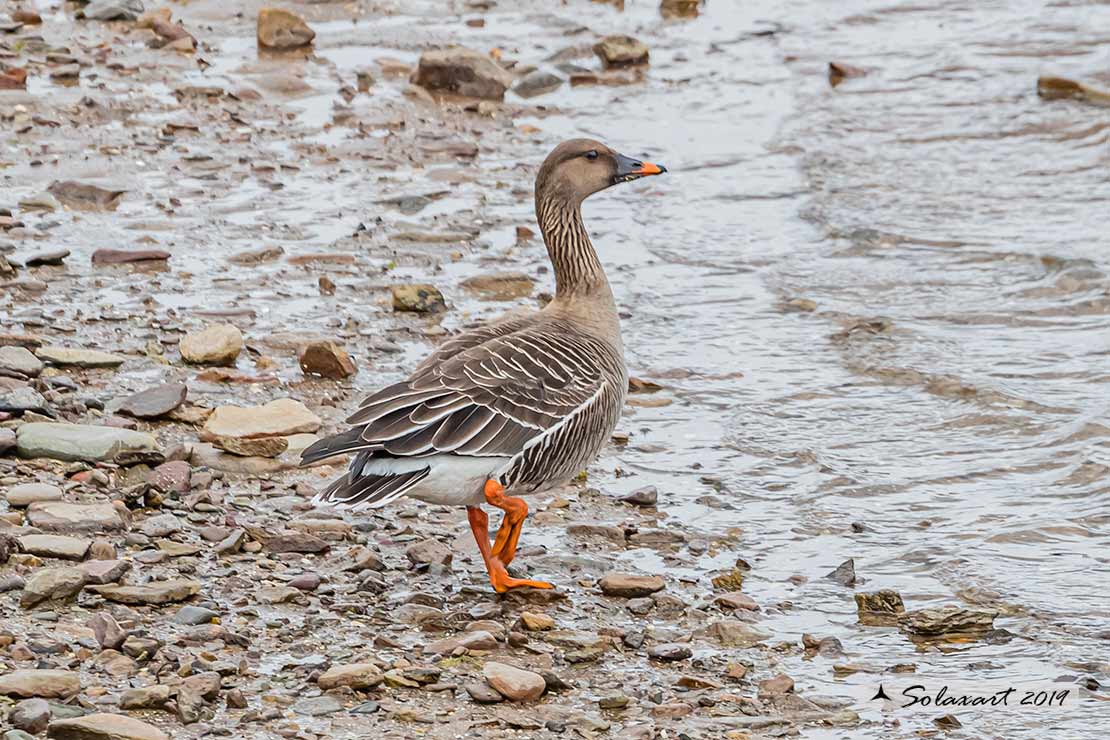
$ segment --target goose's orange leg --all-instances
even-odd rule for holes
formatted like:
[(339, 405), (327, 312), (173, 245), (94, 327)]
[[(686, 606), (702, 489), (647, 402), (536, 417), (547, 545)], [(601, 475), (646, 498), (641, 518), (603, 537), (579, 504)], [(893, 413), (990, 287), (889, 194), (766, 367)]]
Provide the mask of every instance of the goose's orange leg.
[(487, 502), (491, 505), (501, 509), (505, 512), (503, 520), (492, 547), (492, 554), (507, 566), (513, 561), (523, 523), (528, 513), (528, 506), (522, 499), (504, 495), (504, 487), (495, 480), (489, 480), (485, 485), (484, 492)]
[[(513, 588), (526, 587), (549, 589), (553, 588), (552, 584), (546, 582), (513, 578), (508, 575), (505, 564), (490, 545), (488, 531), (488, 515), (477, 506), (467, 507), (470, 526), (488, 571), (491, 583), (496, 592), (503, 593)], [(523, 515), (515, 525), (511, 523), (510, 512), (506, 507), (506, 519), (498, 534), (498, 540), (502, 540), (502, 533), (505, 532), (505, 543), (511, 542), (511, 552), (515, 553), (516, 540), (519, 536)], [(487, 482), (486, 490), (489, 501), (490, 486)], [(498, 490), (503, 490), (497, 482), (492, 481)], [(513, 501), (511, 497), (501, 497)], [(502, 551), (508, 546), (503, 544)], [(525, 515), (527, 510), (525, 505), (524, 509)], [(500, 505), (492, 502), (495, 506)]]

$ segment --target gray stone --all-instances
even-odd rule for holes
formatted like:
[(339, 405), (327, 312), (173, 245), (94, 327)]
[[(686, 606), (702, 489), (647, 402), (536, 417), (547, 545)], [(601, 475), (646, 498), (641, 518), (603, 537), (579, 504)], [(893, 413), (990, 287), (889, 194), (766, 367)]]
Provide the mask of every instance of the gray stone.
[(138, 530), (149, 537), (164, 537), (182, 531), (183, 525), (180, 519), (173, 514), (167, 513), (148, 518), (138, 525)]
[(45, 601), (64, 601), (75, 597), (82, 589), (85, 584), (85, 574), (80, 568), (72, 567), (64, 567), (39, 570), (27, 580), (21, 595), (20, 603), (23, 608), (31, 608)]
[(599, 585), (603, 593), (609, 596), (629, 598), (644, 597), (661, 590), (665, 587), (665, 580), (660, 576), (648, 576), (613, 572), (605, 575), (601, 580)]
[(179, 349), (184, 360), (190, 364), (233, 365), (243, 346), (243, 337), (238, 328), (228, 324), (216, 324), (199, 331), (188, 332), (179, 344)]
[[(118, 582), (132, 567), (130, 561), (120, 560), (107, 560), (91, 559), (78, 566), (86, 573), (86, 584), (102, 585)], [(90, 547), (90, 557), (93, 551)]]
[(98, 644), (105, 649), (118, 650), (127, 637), (127, 633), (107, 611), (101, 611), (90, 619), (88, 625), (93, 631)]
[(197, 581), (185, 579), (175, 579), (164, 581), (157, 581), (142, 585), (123, 586), (111, 585), (90, 587), (108, 600), (131, 605), (158, 605), (185, 600), (199, 592), (201, 584)]
[(513, 88), (514, 92), (521, 97), (530, 98), (551, 92), (559, 88), (563, 83), (563, 79), (552, 73), (541, 70), (534, 70), (519, 80)]
[(0, 350), (0, 368), (30, 377), (37, 377), (45, 364), (26, 348), (17, 346), (2, 346)]
[(127, 397), (117, 407), (117, 412), (138, 418), (149, 419), (157, 418), (169, 413), (183, 404), (187, 398), (188, 388), (184, 383), (170, 383), (149, 388)]
[(45, 730), (50, 722), (51, 712), (50, 705), (42, 698), (31, 698), (19, 702), (8, 715), (8, 721), (16, 728), (32, 734), (38, 734)]
[(51, 723), (48, 736), (53, 740), (171, 740), (168, 735), (152, 725), (137, 719), (119, 714), (97, 713)]
[(30, 412), (52, 417), (55, 415), (42, 395), (29, 386), (22, 387), (0, 393), (0, 412), (11, 412), (19, 414)]
[(335, 698), (329, 695), (301, 699), (292, 706), (295, 713), (311, 716), (324, 716), (338, 712), (343, 709), (342, 704)]
[(507, 698), (513, 701), (529, 701), (539, 698), (546, 688), (546, 683), (542, 675), (506, 664), (494, 661), (488, 661), (483, 666), (483, 676), (492, 688)]
[(178, 624), (194, 626), (210, 623), (220, 616), (218, 612), (198, 606), (186, 605), (181, 608), (173, 618), (173, 622)]
[(648, 652), (649, 657), (655, 660), (670, 662), (688, 659), (692, 656), (692, 651), (688, 646), (676, 643), (666, 643), (652, 646)]
[(35, 350), (35, 354), (39, 359), (54, 365), (87, 368), (116, 368), (125, 362), (126, 358), (122, 356), (97, 350), (51, 346), (44, 346)]
[(656, 506), (658, 499), (658, 489), (654, 486), (647, 486), (635, 490), (620, 498), (621, 501), (637, 506), (646, 507), (651, 507)]
[(418, 68), (412, 78), (414, 83), (430, 90), (450, 93), (470, 97), (497, 100), (502, 100), (505, 92), (512, 83), (513, 76), (484, 54), (464, 47), (452, 47), (424, 52), (420, 58)]
[(120, 696), (120, 708), (125, 710), (152, 709), (162, 708), (170, 699), (170, 687), (165, 685), (155, 685), (147, 687), (133, 688), (126, 691)]
[(68, 698), (78, 693), (82, 689), (79, 674), (64, 670), (48, 669), (24, 669), (12, 671), (0, 676), (0, 695), (28, 698)]
[(26, 507), (33, 503), (49, 501), (58, 501), (62, 499), (63, 495), (62, 489), (53, 485), (42, 483), (23, 483), (7, 489), (5, 496), (10, 507), (17, 508)]
[(430, 538), (409, 546), (406, 551), (406, 555), (414, 565), (420, 565), (437, 564), (449, 567), (453, 559), (453, 554), (449, 548), (437, 540)]
[(82, 504), (54, 501), (33, 503), (28, 507), (26, 516), (29, 524), (42, 530), (50, 532), (83, 533), (95, 533), (121, 531), (127, 527), (121, 515), (113, 505), (108, 503)]
[(92, 0), (80, 13), (84, 18), (103, 21), (116, 20), (137, 20), (144, 10), (142, 0)]
[(93, 542), (89, 539), (53, 535), (25, 535), (19, 538), (20, 545), (24, 552), (41, 557), (46, 557), (70, 560), (83, 560)]
[(157, 441), (150, 434), (113, 427), (42, 422), (21, 425), (17, 432), (17, 447), (19, 455), (29, 458), (43, 457), (65, 461), (110, 462), (127, 453), (150, 453), (159, 451)]

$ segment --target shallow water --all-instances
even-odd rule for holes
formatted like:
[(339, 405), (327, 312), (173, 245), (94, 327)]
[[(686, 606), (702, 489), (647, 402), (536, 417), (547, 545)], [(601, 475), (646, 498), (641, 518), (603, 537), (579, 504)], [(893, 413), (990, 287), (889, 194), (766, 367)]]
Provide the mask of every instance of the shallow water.
[[(148, 292), (157, 303), (148, 338), (158, 336), (159, 321), (196, 311), (252, 308), (254, 336), (291, 329), (352, 331), (389, 311), (371, 292), (396, 277), (452, 282), (509, 253), (535, 275), (547, 260), (538, 241), (514, 246), (514, 225), (533, 223), (531, 197), (482, 179), (451, 186), (431, 179), (436, 170), (464, 170), (449, 156), (410, 167), (386, 155), (413, 142), (388, 106), (352, 104), (367, 131), (332, 125), (339, 83), (381, 55), (412, 62), (425, 45), (455, 41), (533, 62), (591, 37), (575, 29), (633, 33), (652, 48), (646, 81), (622, 87), (570, 86), (526, 103), (547, 108), (515, 119), (509, 147), (478, 144), (480, 170), (514, 183), (562, 137), (589, 135), (668, 166), (668, 175), (617, 188), (589, 201), (584, 212), (621, 304), (630, 372), (663, 384), (670, 406), (631, 408), (620, 426), (631, 442), (609, 450), (591, 471), (591, 482), (612, 496), (652, 483), (668, 516), (712, 534), (743, 530), (737, 551), (704, 557), (674, 573), (694, 578), (740, 555), (754, 566), (744, 588), (765, 608), (760, 626), (793, 643), (805, 632), (840, 638), (849, 655), (837, 661), (784, 656), (780, 665), (804, 694), (852, 695), (867, 725), (854, 730), (805, 731), (813, 737), (887, 737), (931, 730), (940, 710), (887, 714), (868, 700), (882, 676), (833, 677), (832, 663), (915, 664), (920, 679), (1077, 688), (1067, 676), (1110, 681), (1106, 631), (1110, 608), (1110, 280), (1104, 203), (1110, 194), (1110, 109), (1036, 97), (1036, 77), (1050, 72), (1108, 84), (1110, 6), (1095, 3), (735, 2), (710, 1), (695, 19), (662, 19), (655, 2), (628, 1), (623, 9), (600, 3), (512, 3), (478, 14), (457, 3), (413, 2), (388, 21), (354, 24), (344, 20), (317, 21), (317, 61), (304, 61), (307, 88), (281, 114), (237, 124), (235, 145), (222, 149), (207, 131), (178, 138), (172, 170), (137, 148), (125, 168), (93, 153), (74, 178), (111, 176), (138, 193), (113, 214), (64, 221), (56, 232), (82, 257), (97, 247), (121, 247), (119, 223), (174, 250), (174, 276), (127, 272), (109, 280), (75, 261), (67, 269), (91, 305), (48, 307), (57, 323), (141, 307)], [(846, 558), (855, 558), (862, 590), (897, 589), (911, 609), (953, 603), (999, 609), (996, 625), (1017, 635), (1005, 644), (966, 643), (953, 652), (918, 648), (896, 629), (857, 626), (852, 591), (822, 578)], [(1110, 704), (1089, 698), (1067, 710), (957, 712), (973, 736), (1101, 738), (1110, 724)], [(438, 251), (397, 265), (375, 217), (443, 229), (481, 228), (481, 243), (450, 262)], [(212, 68), (186, 73), (196, 86), (279, 70), (290, 62), (258, 59), (251, 39), (210, 34)], [(339, 297), (320, 298), (314, 271), (284, 262), (229, 269), (226, 255), (273, 243), (292, 256), (325, 252), (358, 253), (361, 265), (329, 265)], [(368, 390), (413, 365), (428, 347), (419, 335), (396, 355), (366, 357), (357, 384)], [(452, 190), (413, 216), (376, 202), (387, 194)], [(17, 197), (39, 190), (59, 173), (16, 163)], [(455, 293), (449, 328), (489, 314), (490, 306)], [(639, 570), (676, 568), (646, 548), (623, 554)], [(825, 75), (829, 60), (868, 70), (832, 89)], [(384, 79), (375, 85), (373, 101), (400, 101), (402, 84)], [(155, 71), (143, 71), (153, 101), (174, 99)], [(208, 395), (249, 403), (252, 387), (231, 387)], [(192, 10), (217, 25), (229, 12), (204, 2)], [(447, 139), (481, 136), (464, 125), (443, 131)], [(173, 189), (192, 196), (183, 208), (164, 203)], [(460, 21), (480, 14), (487, 27), (470, 29)], [(811, 312), (786, 305), (793, 298), (814, 301)], [(361, 222), (371, 234), (361, 242), (350, 235)]]

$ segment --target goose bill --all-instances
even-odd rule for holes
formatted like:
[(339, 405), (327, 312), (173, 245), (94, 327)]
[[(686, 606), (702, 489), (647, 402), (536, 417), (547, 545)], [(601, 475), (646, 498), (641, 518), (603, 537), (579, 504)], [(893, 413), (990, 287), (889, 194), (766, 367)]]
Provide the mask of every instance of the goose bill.
[(646, 162), (617, 154), (617, 171), (613, 179), (614, 184), (638, 179), (642, 177), (661, 174), (667, 171), (665, 167), (650, 162)]

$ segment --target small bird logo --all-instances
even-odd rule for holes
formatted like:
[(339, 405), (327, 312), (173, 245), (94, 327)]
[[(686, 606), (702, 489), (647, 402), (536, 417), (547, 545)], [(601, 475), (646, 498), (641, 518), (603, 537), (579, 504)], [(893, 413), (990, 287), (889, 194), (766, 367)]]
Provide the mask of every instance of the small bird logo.
[(890, 698), (885, 692), (881, 683), (877, 692), (871, 699), (874, 700), (880, 699), (885, 700), (890, 700)]

